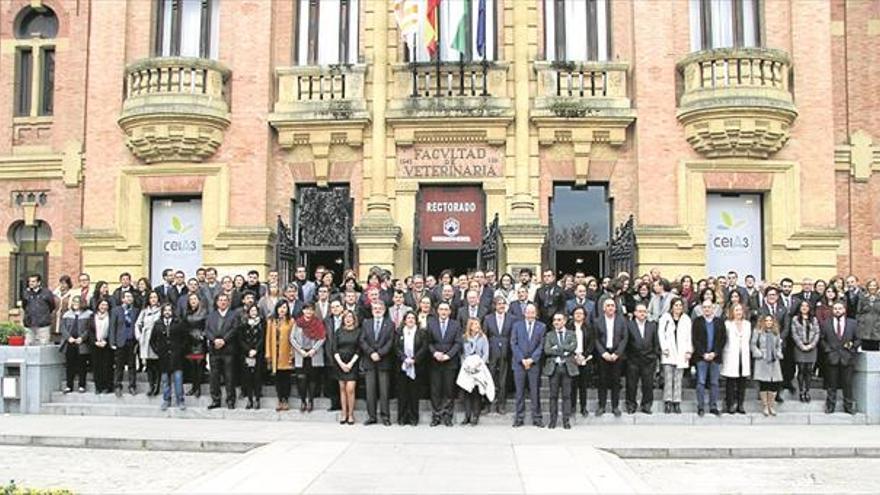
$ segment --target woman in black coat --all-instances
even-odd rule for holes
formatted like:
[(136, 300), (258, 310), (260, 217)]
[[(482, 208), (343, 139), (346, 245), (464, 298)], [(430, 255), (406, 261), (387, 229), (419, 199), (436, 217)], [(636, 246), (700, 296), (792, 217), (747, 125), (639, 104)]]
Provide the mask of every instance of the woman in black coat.
[(395, 350), (399, 361), (397, 382), (398, 400), (398, 424), (417, 426), (419, 419), (419, 392), (417, 379), (428, 370), (423, 361), (428, 353), (428, 339), (427, 330), (419, 328), (417, 315), (413, 312), (409, 312), (405, 315), (400, 328), (395, 331)]
[(186, 309), (182, 317), (182, 321), (185, 331), (189, 348), (185, 350), (185, 358), (191, 365), (192, 388), (185, 395), (200, 397), (203, 371), (207, 350), (205, 332), (205, 319), (207, 315), (206, 303), (195, 293), (190, 293), (187, 297)]
[(183, 391), (183, 375), (184, 355), (187, 350), (188, 335), (182, 322), (175, 316), (173, 307), (169, 302), (162, 305), (160, 318), (154, 325), (150, 340), (150, 346), (158, 357), (158, 365), (161, 387), (163, 391), (163, 400), (161, 408), (164, 412), (170, 405), (171, 397), (171, 383), (173, 382), (176, 404), (181, 410), (185, 410)]
[(240, 317), (238, 333), (241, 353), (241, 378), (242, 394), (248, 398), (246, 409), (260, 409), (260, 404), (262, 385), (261, 371), (264, 366), (265, 328), (264, 321), (261, 316), (261, 312), (258, 306), (252, 305)]

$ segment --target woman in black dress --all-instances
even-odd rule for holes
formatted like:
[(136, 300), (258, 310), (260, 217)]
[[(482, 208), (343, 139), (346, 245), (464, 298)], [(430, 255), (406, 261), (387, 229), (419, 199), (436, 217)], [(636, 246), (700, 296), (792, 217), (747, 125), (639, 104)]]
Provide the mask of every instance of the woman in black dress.
[(190, 293), (187, 297), (186, 310), (181, 321), (188, 337), (189, 347), (186, 351), (185, 359), (191, 364), (191, 372), (192, 386), (186, 395), (200, 398), (204, 363), (207, 350), (204, 326), (207, 310), (198, 294)]
[(354, 425), (355, 390), (358, 374), (357, 362), (359, 358), (359, 348), (360, 328), (356, 317), (351, 311), (345, 311), (342, 316), (342, 325), (332, 343), (332, 353), (337, 371), (340, 390), (341, 407), (340, 424)]

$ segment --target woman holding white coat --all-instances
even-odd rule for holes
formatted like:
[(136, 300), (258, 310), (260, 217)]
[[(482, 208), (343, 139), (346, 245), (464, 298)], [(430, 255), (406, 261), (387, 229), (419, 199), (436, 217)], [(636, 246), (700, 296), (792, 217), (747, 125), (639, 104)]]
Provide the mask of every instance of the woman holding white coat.
[(726, 409), (728, 414), (746, 414), (743, 406), (746, 391), (751, 375), (751, 361), (750, 342), (752, 329), (750, 321), (745, 318), (746, 312), (744, 306), (738, 302), (729, 307), (728, 318), (725, 322), (725, 328), (727, 339), (722, 357), (721, 376), (725, 377), (726, 383)]
[(664, 400), (664, 412), (668, 414), (672, 412), (681, 414), (680, 404), (682, 399), (682, 382), (684, 370), (689, 367), (693, 350), (691, 326), (691, 320), (685, 313), (685, 303), (679, 296), (671, 301), (668, 312), (663, 314), (659, 321), (659, 336), (661, 352), (661, 362), (664, 378), (663, 394)]

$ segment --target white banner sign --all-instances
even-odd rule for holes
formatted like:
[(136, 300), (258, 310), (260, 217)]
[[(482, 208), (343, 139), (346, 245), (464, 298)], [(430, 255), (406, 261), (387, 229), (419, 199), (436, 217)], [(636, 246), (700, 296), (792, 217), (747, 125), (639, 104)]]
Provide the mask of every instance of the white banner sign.
[(761, 196), (756, 194), (741, 194), (734, 196), (725, 196), (710, 193), (707, 197), (707, 244), (706, 248), (707, 262), (707, 274), (711, 276), (722, 275), (733, 269), (739, 274), (741, 281), (748, 273), (759, 279), (762, 277), (763, 269), (761, 203)]
[(202, 262), (202, 236), (201, 199), (178, 201), (167, 199), (154, 199), (152, 203), (151, 262), (151, 283), (155, 286), (161, 282), (161, 273), (166, 268), (177, 270), (183, 270), (188, 278), (195, 276), (195, 272)]

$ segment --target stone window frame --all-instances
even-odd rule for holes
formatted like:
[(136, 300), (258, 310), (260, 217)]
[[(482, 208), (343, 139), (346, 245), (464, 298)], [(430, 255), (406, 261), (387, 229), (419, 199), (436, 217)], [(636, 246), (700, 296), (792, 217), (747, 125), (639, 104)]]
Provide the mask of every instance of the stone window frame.
[[(15, 18), (14, 24), (15, 38), (13, 117), (17, 120), (40, 120), (51, 119), (54, 112), (54, 96), (56, 61), (56, 39), (59, 29), (59, 20), (57, 14), (44, 4), (37, 7), (29, 5), (21, 9)], [(48, 32), (39, 32), (23, 33), (23, 23), (34, 20), (35, 13), (54, 20), (54, 26), (48, 25)]]
[[(294, 16), (292, 28), (293, 41), (292, 46), (292, 60), (294, 66), (312, 66), (323, 65), (319, 58), (319, 52), (321, 4), (321, 0), (291, 0), (294, 4)], [(340, 11), (338, 27), (338, 54), (337, 61), (332, 63), (343, 65), (357, 63), (359, 55), (360, 43), (359, 31), (361, 27), (361, 18), (360, 14), (361, 2), (372, 0), (339, 0), (339, 7)], [(301, 20), (304, 15), (307, 22), (306, 27), (308, 31), (305, 59), (300, 56), (301, 49), (300, 30), (303, 26)], [(304, 12), (303, 3), (308, 3), (308, 10)], [(351, 29), (354, 20), (356, 29)], [(354, 41), (355, 46), (351, 47)]]
[[(48, 283), (49, 267), (49, 251), (48, 246), (52, 239), (52, 230), (48, 222), (41, 220), (35, 220), (32, 225), (28, 225), (25, 221), (19, 220), (11, 224), (8, 231), (9, 244), (12, 248), (10, 255), (9, 286), (10, 300), (10, 306), (14, 307), (22, 297), (27, 278), (34, 274), (40, 275), (44, 286)], [(41, 262), (41, 271), (25, 270), (29, 258)], [(30, 233), (34, 237), (27, 241), (22, 237)], [(21, 239), (17, 242), (16, 236), (21, 236)]]

